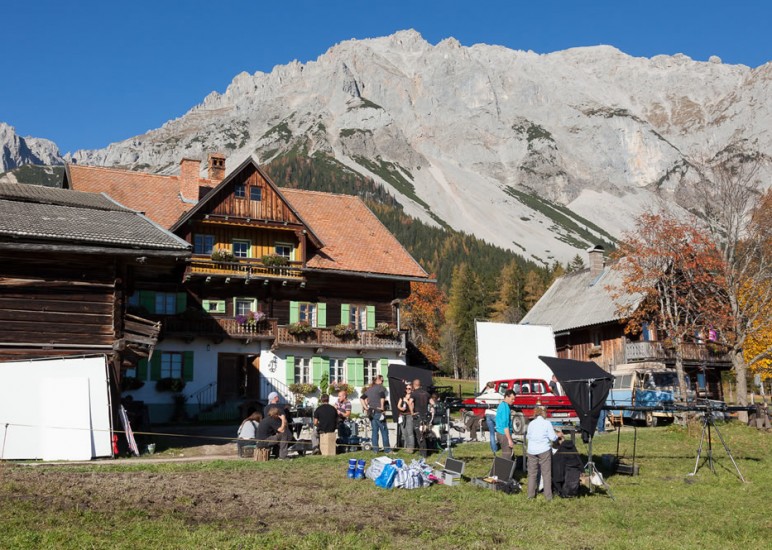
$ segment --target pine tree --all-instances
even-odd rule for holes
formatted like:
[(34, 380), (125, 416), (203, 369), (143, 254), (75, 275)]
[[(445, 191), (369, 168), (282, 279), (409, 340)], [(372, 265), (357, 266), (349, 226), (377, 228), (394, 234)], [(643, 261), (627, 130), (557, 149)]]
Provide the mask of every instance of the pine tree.
[(447, 315), (449, 323), (452, 325), (458, 341), (459, 359), (460, 369), (463, 375), (469, 375), (474, 372), (476, 364), (475, 320), (488, 318), (488, 302), (480, 279), (477, 275), (466, 263), (462, 263), (453, 270)]
[(525, 296), (524, 292), (525, 284), (525, 275), (523, 270), (518, 263), (513, 261), (508, 264), (503, 268), (499, 277), (497, 301), (493, 304), (493, 308), (492, 320), (497, 322), (512, 323), (516, 323), (520, 321), (524, 315), (526, 310), (525, 305)]

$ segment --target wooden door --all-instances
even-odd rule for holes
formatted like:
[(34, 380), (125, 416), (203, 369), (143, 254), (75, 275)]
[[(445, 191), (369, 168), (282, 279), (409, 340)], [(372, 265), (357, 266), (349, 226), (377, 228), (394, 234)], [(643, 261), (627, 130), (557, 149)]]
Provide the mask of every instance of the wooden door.
[(260, 365), (260, 357), (259, 356), (245, 356), (246, 366), (246, 392), (245, 397), (248, 399), (254, 399), (256, 400), (260, 398), (260, 373), (259, 369)]
[(218, 362), (217, 397), (219, 402), (223, 402), (231, 400), (238, 399), (243, 396), (245, 378), (244, 367), (244, 357), (237, 354), (218, 354)]

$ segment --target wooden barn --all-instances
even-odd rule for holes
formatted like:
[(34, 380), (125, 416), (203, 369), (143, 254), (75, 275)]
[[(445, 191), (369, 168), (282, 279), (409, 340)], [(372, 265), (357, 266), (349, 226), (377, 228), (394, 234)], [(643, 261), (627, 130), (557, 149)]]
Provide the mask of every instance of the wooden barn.
[[(606, 265), (603, 247), (597, 246), (589, 250), (589, 268), (570, 273), (558, 278), (520, 322), (526, 324), (551, 325), (554, 331), (558, 356), (586, 361), (593, 361), (612, 374), (619, 365), (635, 363), (652, 363), (674, 368), (676, 354), (665, 345), (663, 335), (658, 333), (654, 325), (646, 326), (642, 332), (635, 335), (625, 334), (626, 320), (619, 313), (619, 304), (636, 308), (642, 298), (635, 296), (623, 296), (614, 301), (609, 288), (621, 288), (623, 274), (612, 264)], [(721, 371), (731, 368), (731, 360), (724, 351), (697, 340), (684, 344), (684, 370), (692, 381), (700, 380), (704, 383), (709, 397), (720, 399), (722, 395), (721, 382)]]

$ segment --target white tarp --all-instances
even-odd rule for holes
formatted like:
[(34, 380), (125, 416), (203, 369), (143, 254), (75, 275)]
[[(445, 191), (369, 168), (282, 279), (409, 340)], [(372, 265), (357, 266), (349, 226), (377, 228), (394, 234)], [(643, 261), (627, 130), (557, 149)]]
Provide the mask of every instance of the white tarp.
[(87, 460), (98, 457), (112, 456), (108, 371), (105, 356), (48, 359), (0, 363), (0, 459)]
[(476, 331), (478, 362), (478, 391), (481, 391), (485, 384), (490, 381), (517, 378), (539, 378), (547, 381), (551, 379), (552, 371), (537, 357), (541, 356), (556, 357), (556, 351), (554, 335), (550, 326), (532, 325), (519, 325), (476, 321)]

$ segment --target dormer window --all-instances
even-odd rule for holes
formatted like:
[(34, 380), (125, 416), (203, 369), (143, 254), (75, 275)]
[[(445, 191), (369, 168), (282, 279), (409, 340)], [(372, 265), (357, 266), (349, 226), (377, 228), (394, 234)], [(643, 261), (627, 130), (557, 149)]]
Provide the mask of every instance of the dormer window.
[(237, 198), (242, 198), (242, 199), (246, 197), (246, 186), (243, 184), (236, 184), (234, 188), (234, 196)]
[(262, 199), (262, 187), (253, 186), (251, 187), (250, 188), (250, 200), (253, 201), (261, 201)]
[(291, 261), (292, 260), (293, 246), (287, 243), (276, 243), (274, 247), (274, 252), (277, 256), (281, 256)]

